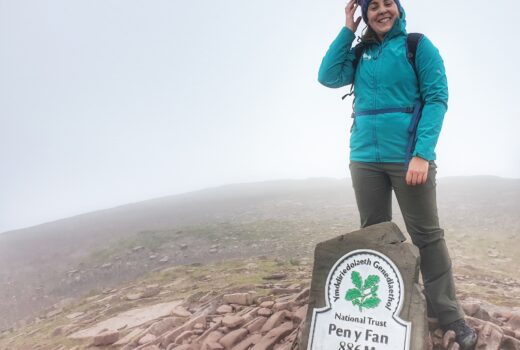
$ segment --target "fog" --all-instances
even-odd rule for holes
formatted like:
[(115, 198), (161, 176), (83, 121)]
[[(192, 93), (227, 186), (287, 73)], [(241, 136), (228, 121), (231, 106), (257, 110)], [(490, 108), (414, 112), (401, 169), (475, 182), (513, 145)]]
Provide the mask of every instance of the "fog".
[[(340, 98), (349, 89), (327, 89), (316, 81), (321, 59), (344, 23), (344, 1), (266, 0), (259, 2), (225, 0), (215, 1), (23, 1), (0, 1), (0, 232), (136, 201), (230, 183), (317, 177), (348, 178), (348, 130), (350, 126), (350, 102)], [(520, 178), (520, 109), (516, 100), (520, 75), (516, 61), (520, 54), (513, 28), (520, 5), (512, 0), (495, 4), (478, 0), (424, 2), (401, 0), (407, 13), (408, 31), (425, 33), (439, 49), (445, 62), (450, 90), (449, 107), (437, 149), (438, 176), (492, 175)]]

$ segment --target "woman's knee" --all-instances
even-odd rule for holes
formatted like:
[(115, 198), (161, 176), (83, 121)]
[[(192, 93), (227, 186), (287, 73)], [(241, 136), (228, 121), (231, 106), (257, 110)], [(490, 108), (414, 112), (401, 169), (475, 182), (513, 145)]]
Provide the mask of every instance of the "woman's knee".
[(431, 228), (427, 229), (419, 229), (421, 230), (413, 229), (408, 229), (408, 232), (414, 245), (420, 249), (424, 247), (432, 244), (440, 240), (444, 240), (444, 230), (440, 228)]

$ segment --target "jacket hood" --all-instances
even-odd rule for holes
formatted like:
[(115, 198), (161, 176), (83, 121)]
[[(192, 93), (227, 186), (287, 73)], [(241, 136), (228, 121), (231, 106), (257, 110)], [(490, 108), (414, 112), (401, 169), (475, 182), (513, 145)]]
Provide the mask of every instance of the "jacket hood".
[[(398, 6), (400, 13), (400, 15), (398, 19), (396, 19), (396, 23), (394, 23), (394, 27), (397, 25), (398, 25), (400, 31), (406, 34), (406, 15), (405, 11), (400, 2), (398, 3), (399, 5)], [(393, 31), (393, 27), (391, 31)]]

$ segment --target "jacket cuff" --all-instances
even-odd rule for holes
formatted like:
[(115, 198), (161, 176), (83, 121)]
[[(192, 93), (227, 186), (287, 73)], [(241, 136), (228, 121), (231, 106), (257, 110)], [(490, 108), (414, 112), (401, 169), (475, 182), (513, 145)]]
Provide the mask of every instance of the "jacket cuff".
[(418, 151), (414, 151), (412, 154), (412, 156), (419, 157), (423, 159), (428, 161), (435, 160), (435, 154), (427, 154), (424, 152)]

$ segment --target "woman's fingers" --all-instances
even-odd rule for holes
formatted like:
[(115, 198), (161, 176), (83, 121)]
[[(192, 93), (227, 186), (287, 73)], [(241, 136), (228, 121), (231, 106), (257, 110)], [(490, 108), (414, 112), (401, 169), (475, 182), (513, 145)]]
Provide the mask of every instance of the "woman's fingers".
[(428, 172), (426, 171), (423, 175), (423, 176), (421, 184), (425, 184), (427, 182)]
[(405, 178), (406, 184), (413, 186), (424, 184), (426, 183), (428, 175), (429, 165), (428, 161), (423, 159), (419, 157), (413, 157), (410, 162), (408, 168)]
[(360, 18), (356, 19), (356, 21), (354, 21), (354, 13), (356, 12), (358, 5), (356, 1), (354, 0), (350, 0), (346, 7), (345, 6), (346, 22), (346, 26), (354, 32), (356, 31), (359, 24)]
[(351, 10), (352, 17), (356, 11), (358, 7), (357, 3), (354, 3), (352, 7), (352, 12)]
[(422, 171), (414, 169), (409, 169), (407, 172), (405, 180), (408, 185), (414, 186), (418, 185), (425, 184), (427, 180), (427, 172)]
[(355, 26), (356, 30), (359, 25), (362, 19), (361, 15), (360, 17), (359, 15), (355, 22)]
[(416, 172), (412, 172), (412, 176), (411, 183), (412, 186), (416, 186), (417, 184), (417, 182), (419, 174)]
[(357, 4), (355, 0), (352, 0), (347, 4), (346, 9), (348, 15), (353, 16), (358, 5)]

